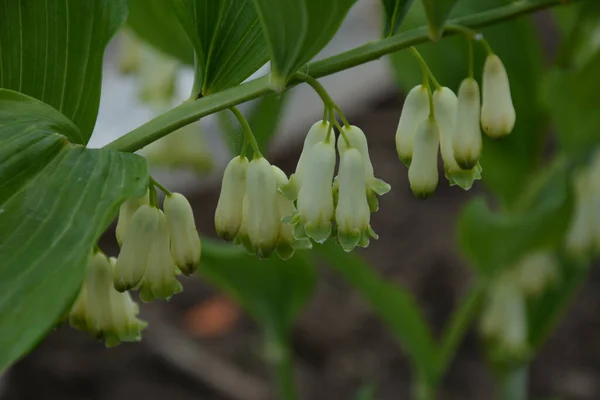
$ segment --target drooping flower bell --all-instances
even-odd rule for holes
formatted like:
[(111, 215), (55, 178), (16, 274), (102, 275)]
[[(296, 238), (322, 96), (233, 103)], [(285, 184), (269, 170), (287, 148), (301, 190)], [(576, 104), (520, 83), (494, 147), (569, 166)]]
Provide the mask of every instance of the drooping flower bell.
[(457, 163), (454, 157), (453, 144), (453, 136), (455, 132), (458, 106), (458, 99), (452, 90), (446, 87), (442, 87), (434, 91), (433, 96), (433, 100), (435, 112), (435, 116), (439, 126), (440, 145), (440, 149), (444, 167), (445, 175), (451, 185), (457, 185), (465, 190), (469, 190), (472, 186), (474, 181), (481, 178), (481, 167), (479, 163), (473, 168), (469, 169), (462, 169)]
[(114, 264), (101, 252), (96, 252), (90, 256), (87, 273), (79, 294), (69, 314), (70, 324), (77, 329), (91, 333), (98, 340), (103, 339), (108, 347), (114, 347), (123, 341), (128, 342), (139, 341), (141, 337), (141, 332), (148, 324), (138, 319), (139, 308), (128, 292), (121, 293), (115, 290), (113, 283)]
[(399, 121), (395, 137), (397, 153), (400, 159), (406, 166), (410, 165), (413, 153), (414, 141), (418, 126), (429, 116), (429, 101), (428, 88), (423, 85), (419, 85), (410, 90), (405, 100)]
[(590, 167), (586, 167), (579, 170), (574, 173), (574, 197), (575, 203), (571, 221), (566, 236), (566, 240), (565, 247), (569, 254), (581, 260), (586, 260), (593, 255), (595, 244), (595, 237), (594, 216), (598, 211), (594, 202), (594, 185)]
[(144, 301), (149, 301), (155, 298), (167, 299), (172, 295), (179, 292), (183, 289), (175, 277), (179, 272), (174, 263), (170, 251), (170, 235), (167, 222), (164, 213), (160, 210), (149, 205), (143, 205), (135, 213), (132, 219), (130, 228), (126, 232), (122, 248), (116, 263), (114, 278), (114, 286), (119, 292), (140, 287), (140, 298)]
[(166, 194), (163, 206), (169, 229), (171, 236), (171, 241), (170, 245), (171, 255), (176, 266), (186, 275), (191, 275), (198, 266), (200, 261), (201, 253), (201, 243), (199, 235), (196, 228), (192, 208), (187, 199), (182, 195), (178, 193)]
[(312, 147), (317, 143), (325, 140), (327, 134), (330, 130), (331, 126), (329, 122), (324, 120), (322, 120), (313, 124), (309, 130), (305, 138), (302, 151), (296, 167), (295, 173), (290, 176), (288, 184), (281, 187), (280, 190), (283, 194), (291, 200), (296, 200), (307, 169), (307, 164), (309, 157), (309, 153)]
[(551, 251), (547, 250), (539, 250), (528, 254), (523, 257), (514, 265), (513, 270), (515, 281), (520, 290), (527, 296), (531, 297), (535, 297), (539, 295), (547, 288), (557, 281), (559, 277), (559, 267), (557, 259)]
[(243, 200), (246, 189), (246, 178), (248, 163), (247, 157), (237, 156), (230, 161), (224, 172), (220, 194), (215, 214), (215, 226), (217, 234), (221, 239), (229, 241), (233, 240), (237, 235), (242, 222)]
[(374, 171), (370, 158), (367, 140), (366, 136), (362, 130), (354, 125), (342, 127), (341, 137), (337, 140), (337, 145), (340, 156), (344, 150), (348, 147), (346, 140), (347, 139), (351, 147), (357, 149), (360, 154), (364, 167), (364, 173), (367, 196), (371, 212), (376, 212), (378, 209), (378, 200), (376, 196), (388, 193), (390, 189), (390, 185), (380, 179), (375, 178)]
[(119, 246), (122, 246), (125, 233), (128, 228), (134, 213), (136, 212), (139, 207), (145, 204), (149, 204), (149, 193), (150, 192), (146, 191), (145, 196), (130, 198), (123, 202), (120, 207), (118, 219), (116, 228), (115, 232), (117, 241)]
[(494, 54), (490, 54), (487, 58), (484, 65), (482, 91), (481, 125), (489, 138), (496, 139), (506, 136), (513, 130), (516, 119), (515, 109), (512, 100), (508, 76), (505, 68), (499, 57)]
[[(276, 251), (280, 258), (285, 260), (292, 257), (296, 249), (311, 249), (312, 245), (309, 239), (296, 239), (293, 234), (293, 227), (291, 223), (292, 216), (296, 213), (296, 209), (292, 200), (289, 199), (280, 192), (277, 192), (277, 207), (281, 221), (279, 240)], [(272, 165), (272, 169), (276, 180), (278, 190), (288, 185), (289, 181), (284, 172), (276, 166)]]
[(437, 186), (439, 178), (438, 177), (437, 162), (439, 143), (439, 127), (437, 121), (433, 118), (426, 118), (418, 127), (415, 137), (412, 161), (409, 167), (408, 176), (411, 189), (415, 197), (423, 199), (429, 197), (435, 190)]
[(339, 241), (344, 250), (351, 251), (357, 244), (366, 247), (369, 243), (369, 237), (377, 238), (377, 236), (372, 230), (370, 226), (370, 210), (365, 191), (365, 171), (363, 159), (358, 149), (349, 147), (340, 150), (339, 187), (338, 201), (335, 213), (336, 217), (337, 235)]
[(336, 161), (334, 136), (331, 137), (314, 145), (309, 153), (303, 184), (300, 188), (297, 203), (298, 213), (291, 219), (294, 226), (294, 236), (299, 239), (305, 238), (307, 236), (319, 243), (323, 243), (332, 233), (332, 222), (334, 215), (334, 204), (332, 188), (332, 184)]
[(459, 88), (456, 127), (453, 137), (452, 145), (455, 159), (458, 165), (464, 169), (470, 169), (476, 166), (480, 158), (482, 147), (482, 141), (480, 125), (480, 94), (478, 82), (471, 78), (464, 79)]
[(249, 163), (246, 182), (247, 210), (243, 215), (245, 228), (247, 231), (249, 241), (254, 251), (260, 258), (268, 258), (277, 247), (279, 240), (281, 225), (281, 217), (278, 209), (277, 198), (278, 195), (276, 179), (271, 165), (265, 158), (261, 157), (253, 160)]

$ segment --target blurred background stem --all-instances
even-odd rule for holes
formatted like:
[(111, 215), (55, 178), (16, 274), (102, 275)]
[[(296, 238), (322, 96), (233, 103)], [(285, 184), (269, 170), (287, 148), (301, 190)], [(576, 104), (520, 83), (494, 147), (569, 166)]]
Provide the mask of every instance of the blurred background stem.
[(291, 352), (289, 341), (282, 334), (275, 332), (271, 329), (268, 329), (266, 335), (266, 344), (267, 360), (271, 368), (277, 389), (277, 393), (276, 398), (282, 400), (298, 400), (299, 398), (296, 389), (294, 374), (293, 358)]
[(501, 376), (499, 384), (499, 392), (498, 399), (503, 400), (527, 400), (528, 378), (529, 367), (527, 364), (519, 366), (509, 370), (503, 375)]

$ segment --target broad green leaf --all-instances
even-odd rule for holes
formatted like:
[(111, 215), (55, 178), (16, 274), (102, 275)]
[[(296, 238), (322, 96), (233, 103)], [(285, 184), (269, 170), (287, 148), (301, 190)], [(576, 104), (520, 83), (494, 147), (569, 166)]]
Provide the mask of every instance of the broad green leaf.
[[(277, 128), (279, 124), (282, 111), (284, 107), (287, 96), (284, 94), (270, 94), (256, 101), (256, 105), (252, 109), (247, 118), (250, 126), (257, 141), (259, 147), (263, 152), (267, 152), (269, 143), (272, 138), (277, 132)], [(244, 141), (243, 133), (238, 123), (229, 110), (221, 111), (220, 119), (221, 125), (227, 136), (227, 141), (233, 154), (239, 154), (242, 148)], [(253, 152), (249, 146), (247, 149), (247, 157), (251, 159)]]
[(397, 32), (413, 2), (413, 0), (382, 0), (382, 4), (384, 8), (386, 18), (385, 19), (384, 36), (389, 36), (393, 35)]
[(339, 28), (349, 10), (356, 0), (289, 0), (285, 1), (275, 0), (253, 0), (258, 11), (271, 52), (272, 85), (281, 90), (290, 77), (301, 67), (308, 62), (331, 40)]
[(0, 371), (19, 358), (40, 340), (44, 334), (51, 330), (72, 302), (80, 287), (91, 250), (116, 213), (119, 204), (127, 198), (143, 194), (148, 179), (145, 159), (135, 155), (104, 150), (93, 150), (68, 142), (77, 130), (74, 124), (53, 108), (21, 93), (0, 89), (0, 294)]
[(299, 253), (289, 260), (283, 261), (275, 257), (265, 260), (260, 260), (253, 255), (248, 254), (241, 248), (203, 238), (202, 267), (198, 273), (225, 292), (231, 295), (256, 319), (269, 331), (281, 337), (287, 336), (294, 320), (313, 292), (316, 279), (315, 267), (308, 259), (305, 254)]
[(456, 4), (458, 0), (422, 0), (427, 16), (429, 29), (429, 35), (432, 40), (440, 40), (444, 26), (453, 8)]
[(490, 210), (484, 198), (476, 198), (467, 205), (460, 218), (459, 225), (459, 242), (466, 255), (478, 271), (489, 276), (511, 264), (531, 250), (538, 248), (559, 246), (570, 221), (572, 206), (572, 196), (570, 190), (570, 176), (565, 162), (558, 161), (554, 166), (540, 176), (523, 195), (516, 211), (510, 212), (495, 212)]
[(564, 68), (571, 67), (580, 67), (586, 63), (600, 48), (600, 43), (595, 39), (597, 30), (600, 25), (600, 2), (594, 1), (586, 1), (566, 7), (556, 7), (550, 11), (562, 36), (561, 44), (558, 50), (555, 63)]
[(554, 69), (546, 80), (545, 97), (549, 103), (552, 118), (555, 126), (561, 150), (570, 154), (578, 154), (596, 146), (600, 143), (600, 115), (597, 111), (600, 106), (600, 98), (598, 94), (600, 90), (600, 49), (583, 67), (570, 70)]
[(384, 322), (407, 353), (422, 378), (433, 384), (436, 380), (438, 363), (436, 354), (437, 346), (426, 322), (410, 292), (397, 285), (389, 283), (375, 273), (369, 265), (357, 256), (350, 253), (346, 253), (340, 246), (333, 243), (328, 243), (322, 246), (316, 246), (314, 251), (333, 269), (345, 279), (354, 289), (358, 291), (371, 306), (373, 310)]
[(79, 127), (78, 137), (70, 137), (73, 142), (83, 144), (88, 142), (96, 121), (99, 104), (104, 50), (109, 40), (124, 21), (127, 13), (126, 0), (50, 0), (35, 2), (24, 0), (0, 0), (0, 87), (21, 92), (47, 103), (60, 111)]
[[(488, 140), (485, 136), (481, 163), (483, 168), (483, 182), (503, 206), (511, 206), (539, 166), (545, 121), (542, 106), (537, 95), (543, 68), (541, 45), (532, 21), (529, 17), (511, 21), (481, 30), (493, 49), (501, 58), (507, 70), (510, 79), (512, 95), (517, 115), (515, 130), (507, 137), (496, 141)], [(441, 84), (457, 91), (459, 84), (468, 74), (468, 47), (465, 39), (459, 35), (439, 42), (422, 45), (418, 48)], [(397, 81), (405, 91), (421, 83), (421, 72), (418, 64), (410, 52), (404, 51), (393, 54), (391, 59), (393, 64)], [(503, 0), (460, 0), (452, 13), (453, 18), (487, 10), (508, 3)], [(402, 27), (402, 31), (424, 25), (426, 21), (425, 13), (419, 1), (411, 9)], [(486, 53), (476, 43), (475, 48), (475, 76), (481, 82), (481, 73)]]
[(129, 0), (129, 14), (127, 23), (138, 36), (152, 45), (157, 49), (181, 61), (186, 64), (193, 64), (194, 60), (194, 50), (186, 33), (183, 29), (175, 13), (172, 2), (161, 0)]
[(207, 95), (239, 84), (255, 72), (268, 61), (268, 49), (257, 13), (253, 6), (252, 0), (172, 0), (175, 11), (195, 50), (195, 67), (196, 73), (192, 96)]

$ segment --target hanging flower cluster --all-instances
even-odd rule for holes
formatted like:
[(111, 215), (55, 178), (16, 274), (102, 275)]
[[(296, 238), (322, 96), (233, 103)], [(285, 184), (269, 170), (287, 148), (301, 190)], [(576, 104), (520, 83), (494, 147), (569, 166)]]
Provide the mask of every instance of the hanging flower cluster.
[(87, 276), (80, 293), (70, 312), (70, 322), (75, 327), (89, 332), (98, 339), (105, 339), (107, 346), (114, 346), (123, 341), (132, 341), (139, 340), (141, 331), (146, 324), (136, 319), (138, 308), (127, 290), (138, 289), (140, 299), (145, 302), (155, 299), (169, 299), (172, 295), (181, 291), (182, 287), (176, 277), (181, 273), (191, 275), (199, 264), (201, 253), (201, 241), (195, 226), (192, 209), (186, 198), (182, 194), (166, 192), (162, 211), (158, 208), (155, 188), (151, 187), (144, 197), (127, 199), (121, 206), (116, 231), (117, 243), (122, 247), (117, 259), (109, 259), (99, 251), (95, 251), (90, 258)]
[(250, 163), (245, 156), (237, 156), (230, 162), (225, 171), (215, 217), (216, 233), (224, 240), (233, 241), (262, 258), (268, 257), (275, 251), (283, 260), (291, 257), (296, 249), (312, 248), (311, 240), (321, 244), (333, 235), (346, 251), (350, 251), (356, 246), (368, 246), (370, 238), (378, 238), (370, 225), (370, 214), (378, 209), (377, 195), (386, 194), (390, 188), (385, 182), (375, 178), (364, 133), (356, 126), (346, 125), (340, 128), (340, 136), (337, 141), (337, 151), (340, 157), (339, 171), (336, 177), (336, 142), (332, 123), (322, 120), (312, 125), (305, 139), (303, 149), (295, 171), (289, 178), (277, 167), (272, 165), (261, 155), (256, 155)]
[(409, 169), (409, 180), (411, 189), (417, 198), (426, 198), (434, 192), (438, 184), (438, 173), (437, 168), (438, 152), (441, 152), (446, 177), (451, 185), (457, 185), (466, 190), (471, 188), (474, 181), (481, 178), (482, 169), (480, 162), (482, 147), (481, 126), (490, 139), (498, 139), (507, 135), (512, 131), (515, 123), (515, 112), (511, 97), (509, 81), (505, 68), (497, 55), (491, 53), (485, 62), (483, 74), (483, 92), (481, 97), (479, 85), (473, 77), (465, 78), (459, 87), (458, 96), (450, 89), (442, 86), (433, 78), (436, 88), (432, 94), (429, 83), (430, 70), (424, 65), (425, 83), (414, 87), (406, 98), (396, 132), (396, 147), (399, 158)]

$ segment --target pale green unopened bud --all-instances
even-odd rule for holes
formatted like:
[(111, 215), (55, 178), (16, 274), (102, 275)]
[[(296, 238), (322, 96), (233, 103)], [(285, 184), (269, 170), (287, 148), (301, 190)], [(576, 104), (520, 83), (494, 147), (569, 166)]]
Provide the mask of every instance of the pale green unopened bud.
[(518, 286), (526, 296), (534, 297), (539, 295), (557, 280), (559, 275), (559, 267), (555, 256), (550, 251), (544, 250), (533, 252), (528, 254), (518, 261), (514, 267), (515, 281)]
[(238, 233), (242, 220), (243, 204), (243, 200), (246, 188), (246, 177), (248, 165), (248, 161), (246, 157), (238, 156), (230, 161), (224, 172), (220, 194), (215, 214), (215, 226), (218, 236), (222, 239), (229, 241), (234, 239)]
[(163, 206), (165, 215), (166, 216), (171, 236), (171, 242), (170, 247), (173, 260), (178, 268), (186, 275), (191, 275), (197, 267), (200, 261), (201, 253), (201, 243), (199, 235), (196, 228), (192, 208), (187, 199), (182, 195), (178, 193), (173, 193), (166, 196)]
[(135, 288), (141, 281), (150, 257), (150, 250), (154, 239), (159, 229), (159, 221), (161, 212), (157, 209), (149, 205), (143, 205), (137, 209), (132, 218), (130, 225), (125, 234), (122, 247), (117, 260), (116, 264), (114, 280), (114, 285), (117, 290), (121, 292)]
[(150, 192), (146, 191), (145, 195), (141, 197), (130, 198), (121, 204), (116, 228), (115, 232), (117, 241), (119, 246), (122, 246), (125, 233), (129, 226), (134, 213), (135, 213), (140, 206), (144, 205), (149, 203), (149, 193)]
[[(279, 240), (277, 248), (277, 254), (284, 260), (292, 257), (296, 249), (302, 248), (304, 249), (313, 248), (309, 239), (296, 239), (293, 234), (293, 227), (290, 223), (293, 215), (297, 212), (293, 202), (281, 193), (278, 191), (277, 198), (277, 206), (282, 223), (281, 224)], [(272, 166), (278, 189), (285, 187), (290, 182), (283, 171), (276, 166)]]
[(418, 198), (428, 198), (435, 190), (438, 183), (438, 176), (437, 163), (439, 143), (439, 126), (435, 119), (428, 118), (419, 125), (415, 138), (413, 157), (409, 169), (408, 176), (412, 192)]
[(567, 233), (565, 247), (568, 252), (573, 256), (586, 261), (592, 254), (595, 246), (595, 237), (594, 216), (597, 212), (594, 202), (594, 178), (591, 176), (589, 168), (585, 168), (578, 171), (574, 174), (574, 195), (575, 203), (571, 221)]
[(340, 155), (339, 182), (339, 198), (336, 210), (337, 238), (345, 251), (351, 251), (360, 241), (362, 237), (366, 236), (368, 243), (370, 216), (370, 210), (365, 191), (365, 172), (363, 164), (363, 160), (359, 151), (354, 148), (347, 148), (342, 150)]
[(136, 318), (139, 311), (138, 307), (132, 300), (128, 292), (118, 293), (113, 286), (114, 264), (109, 261), (103, 253), (97, 252), (90, 257), (87, 274), (78, 297), (70, 313), (70, 322), (75, 328), (89, 332), (97, 339), (103, 339), (108, 347), (113, 347), (124, 341), (139, 341), (141, 337), (141, 332), (148, 324)]
[(418, 126), (429, 116), (429, 100), (427, 87), (423, 85), (418, 85), (409, 92), (405, 100), (399, 121), (395, 137), (397, 153), (400, 159), (405, 165), (409, 166), (412, 158), (414, 141)]
[(158, 221), (157, 228), (151, 242), (149, 243), (147, 264), (139, 288), (139, 296), (142, 301), (148, 302), (154, 299), (169, 299), (172, 295), (182, 291), (182, 287), (176, 278), (178, 271), (171, 256), (170, 245), (171, 238), (166, 218), (164, 214), (161, 210), (156, 209), (158, 217)]
[(440, 148), (446, 177), (451, 185), (457, 185), (465, 190), (469, 190), (472, 187), (474, 180), (481, 178), (481, 168), (478, 164), (475, 168), (464, 170), (458, 165), (454, 157), (453, 144), (453, 137), (456, 127), (456, 121), (458, 106), (458, 99), (452, 90), (446, 87), (440, 89), (436, 89), (433, 94), (433, 99), (436, 119), (438, 123), (440, 132)]
[(484, 67), (483, 75), (482, 94), (481, 124), (485, 133), (492, 139), (497, 139), (506, 136), (513, 130), (516, 119), (515, 109), (512, 101), (509, 80), (506, 70), (498, 55), (492, 54), (487, 57)]
[(460, 84), (458, 95), (458, 104), (456, 125), (456, 129), (453, 135), (452, 145), (455, 159), (458, 165), (464, 169), (470, 169), (476, 166), (480, 158), (482, 146), (482, 140), (480, 126), (480, 94), (478, 82), (471, 78), (467, 78)]
[(287, 184), (280, 189), (283, 194), (291, 200), (295, 200), (297, 198), (307, 167), (308, 154), (313, 146), (320, 141), (324, 141), (330, 128), (330, 123), (326, 121), (322, 120), (313, 124), (309, 130), (305, 138), (302, 151), (296, 167), (295, 173), (290, 176), (288, 184)]
[(317, 242), (322, 243), (331, 235), (332, 221), (334, 214), (334, 208), (332, 188), (332, 184), (336, 160), (334, 139), (320, 142), (312, 147), (308, 158), (305, 179), (299, 193), (297, 202), (298, 212), (293, 221), (297, 226), (293, 234), (300, 239), (303, 232)]
[(345, 137), (350, 144), (350, 146), (358, 150), (363, 161), (364, 167), (364, 172), (367, 195), (371, 212), (374, 212), (378, 210), (378, 201), (376, 195), (382, 195), (388, 193), (391, 186), (382, 180), (375, 178), (374, 172), (369, 153), (367, 139), (363, 131), (355, 126), (351, 125), (347, 127), (345, 125), (342, 129), (342, 134), (345, 136), (340, 138), (337, 143), (338, 151), (341, 155), (344, 150), (348, 147), (344, 138)]
[(274, 173), (270, 163), (264, 158), (258, 158), (251, 161), (248, 167), (246, 186), (246, 191), (248, 202), (248, 213), (243, 216), (249, 220), (243, 222), (247, 228), (248, 235), (251, 245), (258, 256), (262, 258), (268, 258), (277, 247), (281, 228), (281, 218), (278, 210), (277, 199), (278, 192)]

